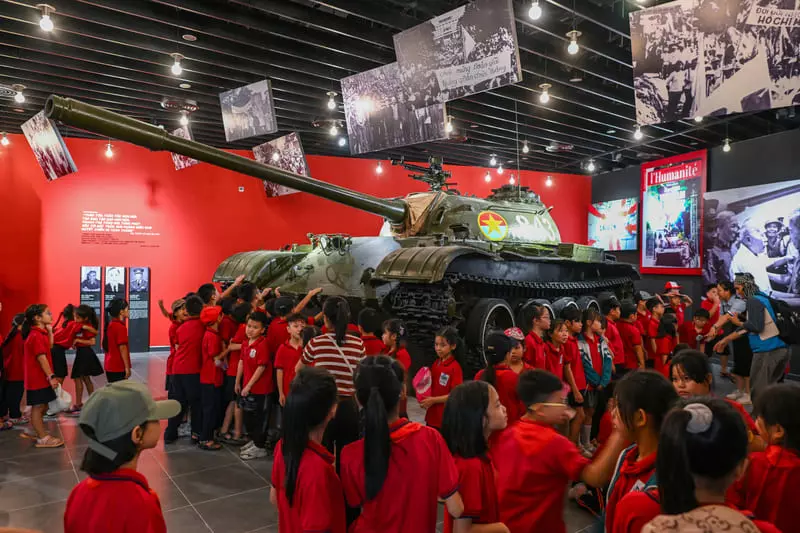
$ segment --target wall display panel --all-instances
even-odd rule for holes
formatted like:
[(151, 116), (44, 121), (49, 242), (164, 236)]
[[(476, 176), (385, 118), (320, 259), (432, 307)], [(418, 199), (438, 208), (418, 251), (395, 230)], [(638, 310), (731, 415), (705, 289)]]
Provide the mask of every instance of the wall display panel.
[(704, 282), (708, 284), (732, 280), (737, 272), (748, 272), (753, 275), (759, 287), (766, 292), (771, 292), (774, 297), (788, 300), (793, 306), (800, 306), (800, 204), (800, 180), (710, 192), (704, 195), (706, 210), (704, 235), (705, 257), (703, 272)]
[(129, 332), (129, 346), (131, 352), (145, 352), (149, 350), (150, 344), (150, 271), (149, 267), (129, 267), (130, 291), (129, 297), (130, 313), (128, 326)]
[(110, 302), (115, 299), (126, 299), (127, 295), (126, 275), (126, 271), (125, 267), (119, 266), (106, 266), (104, 274), (104, 286), (102, 323), (104, 324), (109, 318), (105, 311), (107, 310)]
[(256, 136), (274, 133), (278, 131), (271, 86), (271, 82), (267, 79), (258, 82), (224, 92), (219, 95), (226, 141), (230, 142)]
[(410, 97), (411, 104), (415, 107), (423, 107), (436, 103), (443, 103), (470, 95), (516, 83), (523, 80), (517, 40), (515, 19), (512, 0), (476, 0), (395, 35), (394, 42), (404, 89)]
[(638, 227), (639, 205), (638, 198), (626, 198), (624, 199), (594, 203), (590, 206), (588, 218), (588, 244), (611, 251), (636, 250), (638, 246)]
[(39, 165), (48, 181), (52, 181), (56, 179), (72, 173), (77, 172), (77, 167), (58, 130), (52, 121), (46, 117), (43, 111), (38, 113), (20, 126), (32, 150)]
[(702, 224), (703, 194), (706, 188), (707, 170), (707, 151), (701, 150), (648, 163), (641, 166), (641, 177), (642, 241), (640, 255), (640, 269), (643, 274), (701, 275)]
[[(80, 266), (80, 304), (90, 306), (95, 312), (100, 320), (102, 311), (101, 296), (102, 280), (101, 276), (102, 266)], [(99, 333), (95, 340), (95, 349), (99, 349), (101, 337)]]
[[(302, 144), (298, 134), (293, 132), (285, 136), (264, 143), (253, 148), (254, 157), (259, 162), (304, 176), (309, 176), (308, 166)], [(265, 192), (269, 198), (298, 192), (290, 188), (278, 185), (268, 181), (264, 181)]]
[(800, 103), (800, 66), (797, 61), (800, 51), (800, 5), (794, 0), (679, 0), (631, 13), (630, 20), (637, 121), (640, 125), (670, 122), (696, 116), (721, 115), (789, 106)]

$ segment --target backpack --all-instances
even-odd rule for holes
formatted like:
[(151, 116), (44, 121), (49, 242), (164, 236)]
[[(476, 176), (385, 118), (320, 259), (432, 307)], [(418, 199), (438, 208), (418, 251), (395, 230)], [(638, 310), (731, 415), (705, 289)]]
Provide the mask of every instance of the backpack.
[(795, 345), (800, 344), (800, 313), (794, 310), (784, 301), (768, 297), (769, 304), (771, 305), (774, 315), (774, 321), (779, 331), (779, 338), (788, 345)]

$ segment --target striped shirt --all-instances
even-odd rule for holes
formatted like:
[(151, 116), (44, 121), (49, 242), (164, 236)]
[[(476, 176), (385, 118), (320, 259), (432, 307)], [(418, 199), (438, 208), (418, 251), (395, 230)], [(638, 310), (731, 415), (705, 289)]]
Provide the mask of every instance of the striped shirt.
[(335, 378), (339, 396), (353, 396), (355, 392), (354, 381), (354, 373), (359, 363), (365, 356), (365, 349), (361, 339), (353, 335), (347, 334), (343, 346), (336, 345), (335, 334), (323, 334), (310, 340), (306, 346), (302, 356), (302, 364), (327, 369)]

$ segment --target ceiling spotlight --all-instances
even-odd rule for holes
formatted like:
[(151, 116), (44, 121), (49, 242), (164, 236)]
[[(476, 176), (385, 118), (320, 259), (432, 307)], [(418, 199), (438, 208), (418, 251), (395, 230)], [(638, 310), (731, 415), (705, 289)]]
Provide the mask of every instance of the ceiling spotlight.
[(490, 166), (494, 166), (497, 164), (496, 155), (492, 153), (489, 162)]
[(694, 119), (695, 122), (698, 123), (702, 122), (704, 117), (702, 116), (695, 116)]
[(545, 184), (547, 187), (551, 187), (553, 183), (552, 177), (550, 176), (548, 176), (545, 182)]
[(484, 177), (485, 182), (487, 183), (491, 182), (491, 175), (489, 171), (488, 170)]
[(566, 36), (570, 38), (570, 42), (567, 48), (567, 50), (570, 55), (574, 55), (578, 53), (580, 49), (577, 40), (580, 36), (581, 32), (577, 30), (572, 30), (567, 32)]
[(614, 134), (616, 133), (616, 129), (612, 128), (608, 128), (606, 132), (608, 134)]
[(516, 181), (515, 176), (513, 175), (511, 175), (509, 179), (509, 184), (511, 185), (515, 185)]
[(379, 160), (376, 166), (375, 173), (379, 175), (383, 173), (382, 162), (380, 161)]
[(179, 84), (179, 87), (183, 89), (189, 89), (191, 88), (191, 84), (187, 83), (183, 83)]
[(635, 140), (640, 140), (643, 138), (643, 134), (639, 125), (637, 125), (634, 133), (633, 136)]
[(328, 91), (327, 94), (329, 97), (329, 99), (327, 103), (327, 106), (329, 110), (335, 110), (336, 108), (336, 104), (335, 97), (337, 93), (333, 91)]
[(107, 145), (105, 152), (105, 156), (109, 159), (113, 157), (114, 153), (113, 151), (111, 142), (108, 142)]
[(340, 137), (338, 140), (338, 144), (340, 147), (344, 147), (347, 143), (347, 141), (345, 137)]
[(587, 166), (587, 170), (590, 172), (594, 172), (596, 170), (596, 166), (593, 160), (590, 159)]
[(14, 98), (15, 102), (20, 104), (24, 103), (26, 99), (23, 93), (25, 86), (21, 84), (12, 84), (12, 90), (16, 91)]
[(539, 101), (543, 104), (549, 103), (550, 98), (549, 89), (552, 85), (548, 83), (543, 83), (538, 86), (542, 89), (542, 91), (539, 97)]
[(538, 20), (542, 15), (542, 9), (540, 5), (538, 0), (533, 0), (533, 1), (529, 10), (528, 13), (529, 18), (533, 20)]
[(275, 151), (277, 152), (273, 152), (271, 158), (273, 162), (277, 162), (280, 160), (280, 156), (279, 152)]
[(336, 136), (338, 133), (339, 132), (337, 124), (334, 122), (331, 126), (329, 130), (329, 134), (332, 136)]
[(452, 118), (448, 116), (445, 128), (446, 133), (452, 133), (453, 129)]
[(180, 117), (179, 122), (181, 126), (188, 126), (189, 122), (188, 116), (188, 112), (184, 110), (183, 110)]
[(3, 146), (7, 146), (10, 144), (10, 140), (8, 138), (6, 133), (4, 132), (3, 131), (2, 136), (0, 139), (0, 144)]
[(36, 8), (40, 10), (42, 14), (39, 23), (40, 28), (44, 31), (49, 32), (54, 29), (54, 24), (50, 16), (54, 11), (55, 13), (55, 8), (47, 4), (37, 4)]
[(722, 148), (725, 153), (730, 152), (731, 150), (730, 140), (726, 138), (725, 140)]
[(197, 37), (193, 34), (192, 34), (187, 33), (182, 35), (182, 39), (188, 42), (193, 42), (197, 41)]
[(502, 175), (504, 171), (502, 164), (498, 166), (497, 170), (498, 174)]
[(527, 141), (524, 141), (523, 143), (522, 152), (526, 154), (530, 151)]
[(171, 53), (170, 56), (173, 57), (174, 61), (173, 65), (171, 67), (171, 72), (176, 76), (182, 75), (183, 69), (181, 64), (181, 60), (185, 58), (182, 54), (178, 53)]

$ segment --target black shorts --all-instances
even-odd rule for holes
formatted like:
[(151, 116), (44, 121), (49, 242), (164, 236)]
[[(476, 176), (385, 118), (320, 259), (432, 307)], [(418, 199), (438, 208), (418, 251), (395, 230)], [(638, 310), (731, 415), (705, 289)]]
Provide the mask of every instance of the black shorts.
[(235, 392), (235, 385), (236, 377), (227, 375), (224, 377), (222, 398), (223, 406), (223, 410), (227, 408), (227, 407), (230, 402), (234, 402), (238, 400), (238, 396)]
[(588, 389), (582, 392), (584, 399), (584, 407), (588, 409), (596, 409), (601, 393), (600, 391)]
[(172, 376), (170, 375), (166, 375), (165, 378), (165, 391), (170, 392), (171, 384), (172, 379), (171, 381)]
[(120, 381), (125, 380), (125, 372), (111, 372), (107, 371), (105, 372), (108, 383), (112, 383)]
[(58, 345), (54, 345), (51, 350), (51, 356), (53, 367), (53, 373), (56, 377), (65, 378), (68, 374), (68, 370), (66, 358), (66, 348)]
[(584, 404), (583, 402), (579, 403), (575, 401), (574, 393), (570, 392), (568, 394), (568, 403), (570, 407), (577, 408), (581, 408), (585, 405)]
[(56, 394), (52, 387), (47, 387), (42, 389), (30, 390), (26, 390), (26, 402), (28, 406), (45, 405), (56, 399)]

